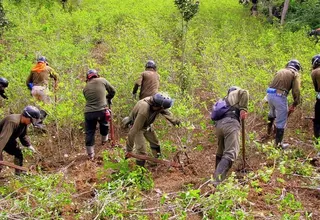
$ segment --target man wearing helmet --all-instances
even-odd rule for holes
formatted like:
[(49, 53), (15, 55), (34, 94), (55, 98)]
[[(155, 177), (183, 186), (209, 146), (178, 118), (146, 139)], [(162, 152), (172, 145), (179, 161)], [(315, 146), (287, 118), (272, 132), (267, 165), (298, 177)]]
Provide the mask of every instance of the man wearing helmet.
[[(37, 125), (39, 121), (40, 117), (40, 113), (39, 109), (33, 106), (26, 106), (21, 114), (12, 114), (7, 116), (0, 121), (0, 160), (3, 160), (2, 155), (2, 150), (9, 154), (14, 156), (14, 164), (21, 166), (23, 165), (23, 155), (18, 143), (15, 139), (19, 138), (22, 145), (35, 152), (35, 149), (33, 148), (27, 135), (27, 128), (29, 124)], [(20, 174), (20, 170), (16, 169), (15, 172), (18, 176)], [(1, 171), (1, 166), (0, 169)]]
[(227, 173), (236, 159), (238, 155), (240, 147), (239, 141), (240, 125), (240, 119), (242, 120), (246, 119), (247, 115), (247, 109), (249, 97), (248, 91), (240, 88), (236, 86), (233, 86), (228, 89), (228, 95), (224, 98), (230, 107), (226, 113), (224, 113), (222, 118), (216, 121), (215, 125), (216, 127), (216, 134), (218, 141), (218, 147), (216, 155), (216, 159), (214, 176), (214, 180), (213, 184), (216, 186), (225, 179)]
[(314, 109), (315, 113), (313, 123), (314, 133), (314, 137), (318, 139), (320, 136), (320, 54), (316, 55), (312, 58), (312, 71), (311, 76), (313, 83), (316, 94), (317, 93), (316, 97), (316, 101)]
[(3, 99), (8, 99), (8, 98), (5, 94), (5, 88), (7, 88), (9, 83), (7, 79), (2, 77), (0, 77), (0, 93), (1, 97), (5, 98)]
[[(158, 140), (155, 132), (152, 127), (152, 124), (155, 120), (159, 113), (161, 114), (169, 121), (175, 126), (181, 124), (180, 120), (174, 118), (172, 114), (169, 109), (173, 104), (173, 100), (169, 97), (167, 97), (157, 92), (155, 95), (147, 97), (137, 102), (129, 116), (129, 120), (124, 120), (125, 126), (131, 122), (132, 126), (129, 132), (126, 144), (126, 158), (131, 157), (131, 152), (133, 151), (133, 147), (135, 144), (135, 149), (138, 154), (146, 154), (146, 149), (145, 142), (144, 138), (149, 142), (151, 147), (152, 153), (155, 157), (159, 157), (161, 153), (159, 140)], [(146, 161), (137, 159), (136, 164), (140, 166), (144, 166)]]
[[(301, 103), (300, 96), (300, 78), (299, 71), (301, 70), (301, 66), (298, 60), (290, 60), (287, 64), (285, 68), (278, 71), (275, 75), (272, 82), (267, 90), (267, 97), (269, 105), (268, 124), (267, 129), (267, 133), (270, 137), (272, 130), (273, 124), (275, 120), (276, 130), (275, 145), (284, 149), (288, 146), (282, 144), (284, 134), (284, 130), (286, 125), (288, 116), (294, 111), (296, 106)], [(292, 89), (293, 101), (292, 105), (288, 109), (288, 105), (287, 96), (289, 93)]]
[[(100, 126), (100, 132), (101, 136), (102, 144), (106, 143), (108, 139), (109, 125), (106, 118), (106, 114), (105, 114), (108, 109), (107, 105), (111, 105), (111, 101), (115, 94), (115, 90), (113, 87), (106, 79), (99, 76), (97, 71), (91, 68), (87, 73), (86, 85), (83, 91), (84, 96), (86, 100), (85, 113), (85, 128), (86, 136), (85, 140), (86, 144), (86, 148), (89, 159), (94, 159), (94, 151), (95, 137), (95, 133), (97, 122), (99, 122)], [(106, 95), (106, 91), (109, 93)]]
[(134, 99), (136, 98), (136, 94), (137, 92), (139, 87), (141, 87), (140, 89), (139, 100), (140, 100), (146, 97), (151, 96), (157, 93), (159, 88), (160, 81), (160, 77), (156, 70), (157, 69), (156, 64), (153, 60), (148, 60), (145, 66), (145, 71), (141, 73), (140, 77), (139, 77), (135, 83), (132, 94)]
[(31, 91), (32, 96), (36, 98), (37, 100), (42, 101), (45, 103), (49, 103), (50, 101), (48, 94), (48, 84), (49, 78), (53, 78), (55, 82), (54, 87), (55, 90), (57, 87), (58, 74), (56, 73), (54, 69), (49, 66), (47, 60), (44, 56), (42, 56), (37, 59), (37, 64), (32, 68), (30, 73), (27, 79), (26, 84), (27, 86)]

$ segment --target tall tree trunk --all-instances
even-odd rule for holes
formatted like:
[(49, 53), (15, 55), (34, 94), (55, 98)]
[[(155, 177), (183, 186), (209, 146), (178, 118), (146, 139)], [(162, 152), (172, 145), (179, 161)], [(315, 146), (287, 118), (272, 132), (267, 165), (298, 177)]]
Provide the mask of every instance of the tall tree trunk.
[(273, 18), (273, 10), (272, 12), (273, 6), (273, 1), (272, 0), (268, 0), (270, 1), (266, 1), (268, 2), (266, 3), (268, 7), (269, 14), (269, 18), (271, 22)]
[(286, 15), (289, 7), (289, 1), (291, 0), (285, 0), (284, 5), (281, 16), (281, 23), (279, 24), (283, 25), (285, 20)]

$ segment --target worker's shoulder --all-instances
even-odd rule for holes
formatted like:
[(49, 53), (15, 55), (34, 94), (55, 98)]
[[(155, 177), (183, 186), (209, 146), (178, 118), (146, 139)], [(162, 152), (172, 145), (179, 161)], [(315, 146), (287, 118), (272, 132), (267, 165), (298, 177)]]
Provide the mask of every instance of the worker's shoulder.
[(95, 80), (97, 82), (99, 82), (105, 84), (110, 84), (108, 80), (106, 78), (102, 77), (100, 77), (92, 79)]
[(107, 84), (108, 82), (105, 78), (101, 77), (97, 78), (94, 78), (90, 79), (87, 83), (87, 85), (94, 84)]
[(21, 114), (11, 114), (7, 116), (3, 119), (6, 121), (17, 125), (21, 122), (20, 121)]
[(284, 69), (280, 69), (277, 73), (277, 75), (281, 75), (286, 76), (292, 75), (292, 74), (296, 77), (300, 76), (299, 72), (297, 71), (292, 70), (294, 69), (288, 68), (282, 68)]
[(313, 70), (312, 70), (311, 74), (315, 75), (320, 76), (320, 67), (317, 68)]
[(150, 106), (149, 101), (150, 103), (150, 97), (146, 97), (146, 98), (140, 100), (136, 103), (135, 108), (137, 111), (142, 112), (146, 111), (147, 112), (149, 110)]
[(159, 75), (157, 71), (150, 70), (146, 70), (141, 73), (143, 75)]

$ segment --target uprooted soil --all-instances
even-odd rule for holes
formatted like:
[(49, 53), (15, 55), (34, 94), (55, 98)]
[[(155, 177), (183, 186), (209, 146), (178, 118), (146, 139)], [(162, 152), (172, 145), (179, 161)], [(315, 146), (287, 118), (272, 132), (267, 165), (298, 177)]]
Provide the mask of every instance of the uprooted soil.
[[(92, 161), (87, 160), (83, 146), (83, 141), (84, 135), (80, 133), (76, 137), (72, 148), (68, 141), (61, 141), (66, 147), (56, 147), (54, 134), (50, 136), (49, 141), (47, 135), (43, 136), (41, 143), (37, 148), (42, 155), (26, 159), (26, 166), (31, 168), (37, 165), (41, 167), (43, 173), (48, 173), (63, 172), (67, 179), (73, 180), (77, 191), (74, 197), (78, 204), (92, 198), (94, 191), (96, 185), (104, 181), (108, 181), (108, 177), (97, 177), (98, 170), (102, 167), (102, 159), (101, 152), (106, 149), (112, 150), (111, 145), (101, 146), (96, 146), (96, 159)], [(159, 192), (164, 193), (170, 193), (180, 191), (184, 189), (190, 184), (197, 188), (211, 177), (214, 171), (215, 160), (216, 142), (214, 139), (214, 127), (210, 122), (208, 114), (204, 114), (208, 117), (208, 121), (206, 130), (202, 130), (197, 127), (191, 132), (195, 134), (202, 134), (194, 137), (182, 153), (177, 156), (183, 164), (183, 169), (170, 168), (164, 165), (159, 165), (154, 167), (147, 164), (145, 167), (151, 171), (154, 179), (155, 186), (153, 191), (149, 192), (148, 197), (156, 197)], [(277, 219), (280, 215), (276, 205), (266, 204), (263, 196), (269, 193), (273, 193), (276, 187), (283, 189), (284, 192), (289, 192), (295, 195), (295, 198), (302, 203), (305, 211), (313, 213), (312, 219), (320, 219), (320, 190), (308, 188), (301, 185), (309, 182), (300, 176), (287, 176), (284, 183), (280, 183), (276, 181), (278, 175), (275, 171), (269, 183), (262, 186), (262, 192), (258, 193), (253, 190), (250, 191), (248, 200), (251, 202), (251, 207), (257, 219), (264, 219), (272, 213)], [(311, 158), (316, 155), (312, 145), (312, 136), (311, 123), (305, 120), (301, 120), (302, 116), (301, 112), (297, 111), (290, 117), (285, 136), (285, 141), (295, 146), (299, 146)], [(248, 170), (256, 171), (268, 163), (256, 154), (255, 146), (251, 144), (246, 146), (246, 166)], [(249, 114), (246, 124), (247, 134), (252, 133), (259, 139), (265, 132), (266, 123), (260, 118), (258, 118), (254, 115)], [(233, 165), (231, 171), (235, 171), (237, 176), (240, 180), (244, 174), (241, 171), (243, 165), (241, 151), (238, 159)], [(168, 126), (162, 129), (169, 129), (169, 133), (176, 134), (170, 137), (174, 142), (178, 143), (177, 135), (184, 135), (184, 127), (177, 131), (172, 126)], [(1, 174), (1, 182), (5, 182), (6, 177), (14, 174), (12, 169), (7, 168)], [(125, 139), (126, 133), (117, 129), (115, 130), (118, 135), (117, 140), (121, 137)], [(79, 207), (65, 207), (76, 213), (78, 212)], [(201, 219), (201, 215), (192, 215), (189, 219)], [(7, 161), (11, 161), (12, 157), (4, 154)], [(304, 134), (296, 135), (295, 130), (298, 129)], [(167, 159), (173, 159), (177, 155), (171, 154)], [(319, 163), (315, 162), (315, 164), (319, 172)], [(154, 203), (150, 199), (150, 207)], [(96, 142), (99, 143), (99, 137)]]

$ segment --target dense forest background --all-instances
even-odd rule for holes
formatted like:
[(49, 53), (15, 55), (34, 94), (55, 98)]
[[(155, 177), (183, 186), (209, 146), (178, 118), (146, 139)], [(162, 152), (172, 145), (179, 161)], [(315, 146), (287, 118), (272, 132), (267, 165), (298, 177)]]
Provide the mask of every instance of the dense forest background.
[[(40, 153), (33, 155), (25, 151), (26, 164), (32, 171), (30, 176), (14, 177), (12, 169), (7, 168), (0, 176), (0, 219), (103, 219), (122, 218), (145, 219), (314, 219), (320, 218), (319, 187), (319, 165), (312, 162), (320, 148), (312, 140), (312, 122), (303, 118), (313, 116), (315, 94), (311, 81), (311, 58), (319, 52), (319, 46), (308, 32), (320, 27), (320, 4), (318, 0), (258, 1), (256, 17), (251, 14), (252, 3), (241, 4), (236, 0), (195, 1), (191, 0), (124, 0), (120, 1), (114, 0), (2, 0), (0, 7), (0, 76), (9, 79), (8, 100), (0, 100), (0, 116), (21, 112), (26, 105), (37, 105), (50, 113), (46, 121), (47, 133), (42, 133), (31, 127), (29, 132), (33, 144)], [(100, 156), (93, 162), (85, 160), (84, 147), (83, 113), (85, 102), (82, 92), (87, 70), (93, 67), (116, 88), (116, 95), (113, 101), (114, 122), (119, 146), (124, 146), (127, 131), (120, 129), (121, 119), (128, 115), (136, 101), (130, 98), (134, 82), (144, 68), (144, 64), (149, 58), (156, 61), (161, 79), (161, 91), (170, 95), (175, 101), (171, 111), (183, 121), (183, 127), (176, 129), (159, 119), (155, 124), (165, 159), (172, 159), (179, 155), (185, 163), (184, 171), (160, 166), (146, 170), (136, 167), (133, 160), (124, 160), (122, 147), (105, 149), (97, 144)], [(241, 159), (235, 164), (229, 179), (212, 193), (204, 184), (211, 176), (214, 170), (214, 156), (216, 148), (214, 129), (209, 117), (212, 104), (220, 97), (225, 96), (228, 86), (237, 85), (250, 91), (249, 117), (246, 123), (246, 139), (248, 172), (240, 172)], [(290, 142), (290, 149), (284, 152), (274, 148), (271, 142), (262, 144), (257, 141), (264, 132), (268, 108), (264, 101), (265, 91), (275, 72), (284, 67), (289, 59), (298, 59), (302, 65), (302, 103), (289, 120), (285, 141)], [(50, 65), (60, 74), (57, 92), (51, 89), (52, 103), (47, 105), (35, 102), (25, 84), (26, 79), (35, 60), (40, 55), (46, 56)], [(5, 154), (5, 160), (12, 161), (11, 157)], [(289, 10), (283, 14), (286, 2)]]

